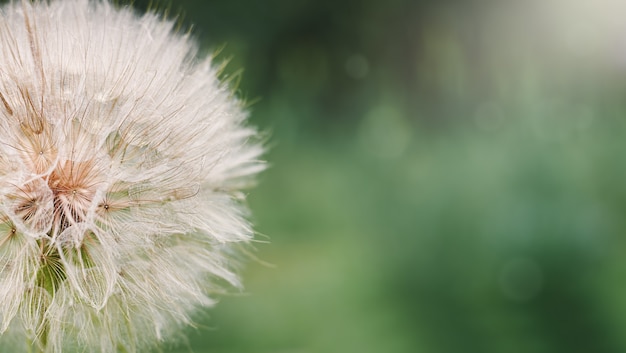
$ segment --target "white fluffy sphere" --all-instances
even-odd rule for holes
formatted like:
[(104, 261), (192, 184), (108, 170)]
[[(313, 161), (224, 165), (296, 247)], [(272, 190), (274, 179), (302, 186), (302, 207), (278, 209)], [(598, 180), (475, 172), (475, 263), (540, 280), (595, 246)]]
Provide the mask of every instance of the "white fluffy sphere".
[(228, 87), (220, 81), (210, 59), (196, 59), (196, 46), (187, 36), (174, 32), (172, 23), (152, 14), (137, 16), (131, 9), (116, 7), (105, 1), (61, 0), (49, 2), (18, 2), (3, 6), (0, 18), (0, 299), (0, 330), (2, 339), (27, 344), (45, 352), (79, 351), (131, 352), (160, 342), (181, 326), (190, 323), (190, 315), (199, 308), (213, 305), (213, 296), (225, 284), (240, 285), (235, 270), (237, 247), (251, 240), (252, 231), (245, 217), (241, 191), (264, 166), (258, 159), (262, 152), (255, 130), (246, 126), (246, 112)]

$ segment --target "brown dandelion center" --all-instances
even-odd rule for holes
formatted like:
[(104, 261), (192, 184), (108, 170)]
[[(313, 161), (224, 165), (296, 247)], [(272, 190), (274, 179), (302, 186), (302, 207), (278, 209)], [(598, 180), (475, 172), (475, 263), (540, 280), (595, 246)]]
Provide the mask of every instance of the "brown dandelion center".
[(12, 208), (16, 216), (21, 219), (28, 230), (36, 234), (47, 233), (50, 237), (54, 237), (62, 232), (67, 228), (78, 223), (85, 221), (96, 193), (101, 171), (96, 167), (96, 163), (92, 160), (82, 161), (74, 161), (68, 160), (57, 164), (55, 169), (48, 175), (18, 186), (8, 196), (12, 203)]
[(96, 191), (96, 180), (97, 174), (92, 161), (79, 162), (67, 161), (58, 166), (48, 177), (48, 186), (53, 194), (54, 213), (53, 214), (53, 232), (60, 233), (66, 228), (72, 225), (83, 221), (85, 218)]

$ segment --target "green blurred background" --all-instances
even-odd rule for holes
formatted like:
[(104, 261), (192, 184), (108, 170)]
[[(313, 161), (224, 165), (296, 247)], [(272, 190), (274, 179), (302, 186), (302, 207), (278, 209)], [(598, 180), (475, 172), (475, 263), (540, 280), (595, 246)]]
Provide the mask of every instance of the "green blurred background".
[[(307, 0), (182, 0), (169, 2), (174, 13), (181, 11), (206, 52), (222, 47), (219, 59), (230, 59), (226, 74), (233, 76), (243, 67), (239, 88), (241, 96), (252, 102), (252, 123), (269, 133), (268, 170), (261, 175), (259, 186), (248, 193), (258, 236), (257, 257), (272, 266), (253, 261), (247, 264), (244, 293), (226, 297), (199, 322), (199, 328), (187, 330), (189, 338), (166, 352), (257, 353), (443, 353), (626, 352), (626, 158), (626, 36), (625, 5), (616, 0), (443, 1)], [(137, 0), (134, 5), (144, 10), (149, 2)]]

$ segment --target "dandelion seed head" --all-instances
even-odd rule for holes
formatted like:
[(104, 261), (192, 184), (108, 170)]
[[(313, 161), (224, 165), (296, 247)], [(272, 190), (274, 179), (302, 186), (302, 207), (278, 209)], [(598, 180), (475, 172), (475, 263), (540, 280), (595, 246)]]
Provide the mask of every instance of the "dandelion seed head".
[(257, 131), (246, 125), (247, 114), (229, 88), (218, 79), (218, 72), (209, 58), (198, 59), (196, 46), (189, 36), (175, 33), (172, 23), (153, 14), (137, 16), (132, 10), (96, 0), (60, 0), (32, 3), (25, 1), (3, 5), (0, 14), (0, 299), (0, 341), (29, 342), (45, 352), (79, 351), (133, 352), (167, 339), (180, 327), (192, 323), (191, 317), (199, 308), (212, 306), (225, 283), (239, 287), (237, 249), (253, 237), (241, 191), (264, 166), (258, 159), (264, 150), (257, 141)]

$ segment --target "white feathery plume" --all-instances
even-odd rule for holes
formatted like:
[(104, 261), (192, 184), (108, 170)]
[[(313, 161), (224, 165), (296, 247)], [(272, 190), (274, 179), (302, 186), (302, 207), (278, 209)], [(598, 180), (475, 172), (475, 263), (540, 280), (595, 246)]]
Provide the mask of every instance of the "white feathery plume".
[(191, 323), (191, 316), (198, 308), (214, 305), (214, 296), (226, 283), (241, 286), (235, 270), (237, 248), (253, 238), (240, 192), (264, 166), (258, 159), (263, 151), (255, 129), (245, 126), (247, 114), (226, 84), (221, 82), (210, 58), (198, 60), (195, 42), (173, 30), (173, 23), (150, 13), (139, 17), (132, 10), (114, 6), (107, 1), (59, 0), (11, 3), (1, 8), (0, 21), (0, 328), (0, 340), (17, 342), (16, 349), (32, 347), (41, 352), (91, 351), (110, 352), (134, 352), (168, 338), (179, 327)]

